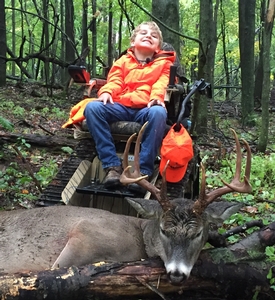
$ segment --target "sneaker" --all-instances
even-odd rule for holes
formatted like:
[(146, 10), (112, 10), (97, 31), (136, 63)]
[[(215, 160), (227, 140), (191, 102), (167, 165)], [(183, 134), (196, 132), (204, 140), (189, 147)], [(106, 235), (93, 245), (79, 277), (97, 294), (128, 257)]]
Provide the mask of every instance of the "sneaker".
[(122, 167), (120, 166), (116, 166), (118, 167), (110, 167), (106, 169), (105, 168), (106, 173), (106, 177), (104, 178), (103, 183), (105, 188), (113, 188), (118, 186), (121, 185), (120, 180), (120, 176), (122, 173)]

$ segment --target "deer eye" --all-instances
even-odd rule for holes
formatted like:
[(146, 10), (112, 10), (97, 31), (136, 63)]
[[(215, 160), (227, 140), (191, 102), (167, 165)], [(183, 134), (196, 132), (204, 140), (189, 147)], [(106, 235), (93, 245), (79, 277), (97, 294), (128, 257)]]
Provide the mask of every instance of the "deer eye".
[(160, 227), (160, 230), (161, 234), (166, 235), (165, 230), (164, 229)]
[(202, 230), (198, 232), (195, 236), (195, 238), (197, 238), (201, 236), (202, 234)]

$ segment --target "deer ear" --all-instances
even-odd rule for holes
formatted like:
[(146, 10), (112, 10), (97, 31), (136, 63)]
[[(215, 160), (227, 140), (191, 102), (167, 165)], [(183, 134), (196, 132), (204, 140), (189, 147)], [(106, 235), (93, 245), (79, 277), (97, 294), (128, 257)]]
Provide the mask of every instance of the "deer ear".
[(128, 202), (141, 216), (145, 218), (152, 219), (158, 218), (163, 211), (158, 201), (139, 198), (131, 198), (127, 197), (125, 198)]
[(221, 226), (224, 221), (229, 218), (232, 214), (237, 213), (244, 205), (243, 203), (235, 202), (222, 201), (218, 202), (213, 202), (207, 206), (206, 210), (205, 211), (208, 216), (209, 220), (209, 222), (215, 223), (218, 227)]

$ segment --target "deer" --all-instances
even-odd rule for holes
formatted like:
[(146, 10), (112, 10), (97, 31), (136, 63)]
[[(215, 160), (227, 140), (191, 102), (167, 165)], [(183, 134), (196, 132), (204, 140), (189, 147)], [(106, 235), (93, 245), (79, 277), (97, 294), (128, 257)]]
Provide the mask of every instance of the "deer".
[(128, 202), (133, 206), (142, 217), (119, 215), (106, 211), (93, 208), (70, 206), (43, 207), (26, 210), (4, 211), (0, 212), (0, 274), (7, 274), (21, 272), (38, 271), (50, 268), (58, 268), (76, 266), (81, 266), (102, 261), (109, 262), (129, 262), (149, 258), (160, 257), (164, 264), (168, 280), (175, 285), (179, 285), (188, 278), (195, 263), (209, 236), (209, 224), (215, 220), (219, 223), (240, 209), (240, 205), (232, 202), (216, 202), (214, 206), (213, 201), (225, 194), (234, 192), (245, 193), (250, 193), (252, 189), (249, 182), (251, 163), (251, 152), (248, 143), (244, 141), (247, 155), (244, 181), (240, 180), (242, 157), (240, 143), (234, 130), (233, 133), (235, 138), (237, 155), (235, 176), (230, 183), (223, 182), (224, 186), (206, 193), (206, 181), (205, 170), (202, 165), (202, 176), (200, 193), (196, 201), (182, 198), (168, 200), (166, 192), (165, 168), (162, 175), (162, 184), (160, 190), (147, 180), (146, 176), (141, 176), (139, 169), (139, 155), (140, 143), (145, 126), (144, 124), (138, 135), (134, 151), (134, 169), (132, 173), (128, 164), (129, 149), (135, 135), (129, 138), (126, 144), (123, 159), (124, 170), (121, 176), (121, 184), (137, 183), (151, 193), (156, 199), (127, 198)]

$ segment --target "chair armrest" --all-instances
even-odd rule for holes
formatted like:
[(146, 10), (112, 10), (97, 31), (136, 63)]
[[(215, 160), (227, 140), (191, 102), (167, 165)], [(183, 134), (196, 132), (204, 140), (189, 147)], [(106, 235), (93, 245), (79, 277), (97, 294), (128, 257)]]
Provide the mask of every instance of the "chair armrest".
[(164, 100), (166, 102), (170, 102), (171, 97), (172, 93), (184, 94), (185, 91), (183, 85), (179, 84), (175, 84), (175, 85), (172, 86), (174, 87), (169, 86), (166, 88), (166, 92)]

